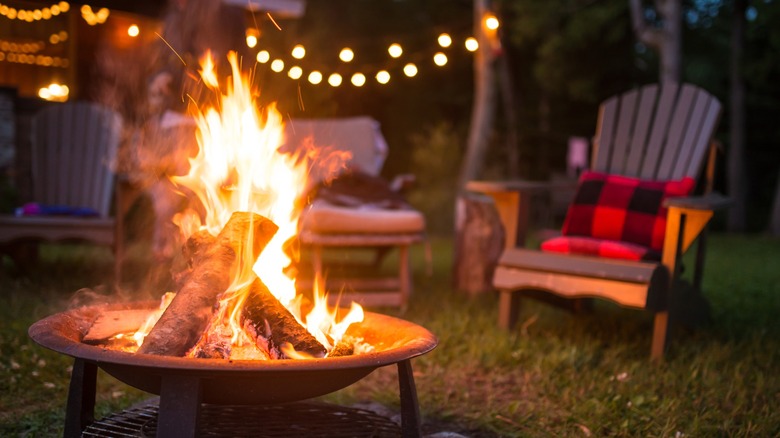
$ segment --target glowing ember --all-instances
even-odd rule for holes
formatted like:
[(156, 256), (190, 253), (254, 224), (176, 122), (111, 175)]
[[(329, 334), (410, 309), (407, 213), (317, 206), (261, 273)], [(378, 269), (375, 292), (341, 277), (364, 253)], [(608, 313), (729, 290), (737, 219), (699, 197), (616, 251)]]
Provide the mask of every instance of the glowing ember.
[[(292, 260), (285, 250), (287, 244), (297, 235), (300, 210), (298, 202), (307, 186), (309, 167), (314, 163), (327, 169), (339, 169), (350, 156), (342, 152), (329, 156), (317, 157), (311, 144), (304, 145), (295, 155), (281, 152), (279, 148), (284, 142), (284, 126), (282, 117), (273, 105), (260, 111), (254, 99), (249, 80), (240, 73), (236, 53), (230, 53), (228, 57), (232, 70), (223, 93), (214, 70), (215, 65), (209, 54), (201, 61), (203, 83), (217, 96), (218, 108), (208, 107), (196, 109), (194, 116), (198, 129), (199, 153), (191, 161), (188, 175), (172, 178), (175, 184), (188, 188), (200, 199), (205, 211), (204, 221), (195, 211), (187, 211), (174, 218), (185, 240), (196, 232), (204, 230), (216, 237), (234, 212), (252, 212), (271, 219), (279, 228), (252, 266), (251, 242), (242, 247), (247, 254), (238, 255), (237, 271), (229, 288), (220, 296), (219, 307), (207, 331), (188, 355), (200, 355), (218, 349), (221, 357), (263, 359), (273, 358), (281, 352), (262, 350), (262, 333), (253, 333), (241, 324), (241, 313), (252, 283), (258, 278), (272, 294), (329, 353), (340, 343), (349, 325), (363, 320), (363, 309), (355, 303), (344, 317), (337, 320), (336, 310), (327, 308), (327, 298), (321, 287), (316, 287), (310, 313), (302, 314), (303, 298), (296, 295), (295, 280), (285, 273)], [(281, 353), (288, 357), (304, 357), (289, 349)]]

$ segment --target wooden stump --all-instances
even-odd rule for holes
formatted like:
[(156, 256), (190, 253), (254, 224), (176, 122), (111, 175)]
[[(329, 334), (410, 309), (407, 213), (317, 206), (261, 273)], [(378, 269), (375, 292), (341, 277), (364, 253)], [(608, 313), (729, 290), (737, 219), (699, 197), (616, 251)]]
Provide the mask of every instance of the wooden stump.
[(457, 199), (456, 212), (456, 240), (453, 270), (454, 285), (456, 289), (473, 295), (494, 290), (492, 283), (493, 274), (499, 258), (504, 247), (505, 232), (499, 216), (492, 201), (487, 197), (475, 194), (463, 194)]

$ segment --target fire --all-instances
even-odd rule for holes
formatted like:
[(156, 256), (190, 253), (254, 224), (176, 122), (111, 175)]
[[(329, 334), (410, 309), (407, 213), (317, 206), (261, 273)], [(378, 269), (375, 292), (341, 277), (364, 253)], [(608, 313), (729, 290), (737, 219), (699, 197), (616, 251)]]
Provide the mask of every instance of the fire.
[[(242, 351), (244, 333), (240, 321), (241, 310), (251, 283), (258, 278), (313, 336), (329, 351), (339, 342), (349, 325), (363, 320), (362, 308), (355, 304), (348, 314), (338, 321), (334, 310), (327, 308), (327, 298), (321, 287), (316, 288), (312, 311), (302, 315), (302, 298), (296, 296), (295, 279), (287, 275), (286, 270), (292, 262), (285, 245), (298, 233), (298, 220), (301, 210), (297, 203), (307, 186), (310, 160), (313, 156), (310, 148), (296, 155), (279, 151), (284, 142), (284, 120), (273, 104), (261, 110), (255, 101), (249, 79), (240, 72), (236, 53), (230, 53), (228, 58), (233, 74), (227, 79), (223, 93), (216, 74), (214, 62), (209, 54), (201, 61), (203, 82), (216, 97), (218, 109), (213, 107), (196, 108), (194, 116), (198, 130), (199, 153), (190, 159), (189, 174), (173, 178), (173, 182), (192, 191), (202, 203), (205, 213), (203, 222), (197, 213), (190, 211), (178, 215), (175, 221), (185, 239), (198, 230), (206, 230), (216, 237), (235, 211), (255, 212), (272, 220), (279, 228), (253, 265), (241, 261), (230, 286), (221, 297), (219, 310), (205, 339), (211, 336), (224, 338), (227, 331), (235, 351)], [(330, 167), (335, 163), (343, 166), (343, 157), (326, 157), (322, 160)], [(253, 260), (250, 254), (242, 254), (238, 260)], [(243, 250), (248, 253), (253, 245), (246, 244)], [(297, 357), (292, 351), (287, 357)]]

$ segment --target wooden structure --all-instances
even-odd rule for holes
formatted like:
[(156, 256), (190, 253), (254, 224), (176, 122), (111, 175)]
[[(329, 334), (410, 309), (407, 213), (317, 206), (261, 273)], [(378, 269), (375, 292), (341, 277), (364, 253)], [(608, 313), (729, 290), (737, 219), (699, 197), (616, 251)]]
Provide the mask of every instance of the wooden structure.
[[(502, 182), (472, 182), (466, 188), (493, 196), (507, 231), (506, 246), (494, 275), (493, 284), (500, 292), (499, 325), (508, 329), (516, 323), (521, 293), (536, 294), (540, 291), (567, 299), (595, 297), (610, 300), (626, 307), (649, 310), (655, 314), (651, 356), (654, 360), (662, 358), (666, 340), (669, 312), (681, 271), (681, 256), (703, 232), (714, 211), (728, 204), (728, 199), (711, 192), (714, 172), (715, 148), (713, 136), (721, 111), (721, 103), (706, 91), (689, 84), (656, 85), (651, 84), (608, 99), (600, 107), (597, 129), (594, 139), (591, 168), (595, 171), (651, 180), (676, 180), (687, 176), (697, 178), (706, 160), (705, 195), (697, 197), (667, 199), (665, 204), (668, 208), (666, 231), (660, 264), (542, 252), (515, 246), (523, 237), (527, 220), (527, 207), (523, 206), (531, 191), (540, 189), (537, 184), (518, 181)], [(705, 244), (699, 243), (692, 289), (700, 290)]]
[(24, 263), (24, 255), (20, 250), (29, 242), (87, 241), (113, 247), (115, 254), (115, 274), (119, 275), (121, 243), (115, 219), (110, 215), (114, 191), (114, 173), (112, 169), (121, 137), (122, 119), (116, 112), (93, 103), (77, 102), (53, 105), (45, 108), (35, 115), (32, 124), (32, 201), (36, 203), (38, 211), (31, 215), (20, 214), (0, 216), (0, 243), (6, 247), (17, 262)]
[[(412, 282), (409, 257), (410, 246), (424, 240), (425, 223), (422, 214), (416, 210), (371, 208), (367, 206), (347, 207), (330, 204), (316, 199), (305, 213), (301, 221), (300, 241), (302, 245), (311, 249), (312, 267), (315, 278), (324, 278), (331, 297), (338, 300), (343, 305), (354, 301), (366, 306), (387, 306), (406, 308), (412, 289)], [(309, 142), (319, 149), (349, 151), (352, 156), (346, 166), (374, 176), (379, 175), (388, 150), (377, 121), (367, 117), (356, 118), (293, 120), (287, 124), (287, 143), (294, 146)], [(386, 253), (394, 249), (398, 249), (398, 265), (395, 275), (370, 277), (351, 274), (341, 278), (331, 277), (324, 263), (323, 253), (327, 250), (342, 254), (355, 252), (362, 249), (376, 250), (373, 264), (362, 264), (357, 267), (361, 272), (373, 268), (378, 268)], [(326, 177), (320, 169), (314, 168), (311, 176), (316, 183)], [(305, 282), (299, 282), (304, 287), (310, 286)]]

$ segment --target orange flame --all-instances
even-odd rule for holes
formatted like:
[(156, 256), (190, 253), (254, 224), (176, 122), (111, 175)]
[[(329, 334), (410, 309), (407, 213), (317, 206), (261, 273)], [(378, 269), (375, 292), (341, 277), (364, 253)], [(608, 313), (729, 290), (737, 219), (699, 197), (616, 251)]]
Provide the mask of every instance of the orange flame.
[[(255, 212), (272, 220), (279, 228), (254, 265), (240, 268), (227, 291), (222, 295), (218, 316), (211, 326), (228, 325), (234, 334), (232, 340), (237, 347), (241, 344), (240, 312), (249, 285), (257, 275), (280, 302), (329, 350), (340, 340), (349, 324), (363, 320), (362, 309), (358, 306), (337, 323), (335, 312), (327, 309), (324, 293), (318, 288), (314, 309), (309, 315), (301, 315), (299, 308), (300, 299), (296, 299), (295, 280), (284, 273), (292, 261), (284, 249), (287, 242), (297, 235), (300, 210), (296, 204), (307, 187), (308, 163), (312, 158), (310, 145), (304, 145), (300, 156), (280, 152), (279, 148), (284, 142), (284, 126), (282, 117), (273, 105), (259, 111), (247, 78), (240, 73), (236, 52), (227, 55), (233, 74), (226, 82), (226, 92), (222, 92), (215, 71), (215, 65), (209, 54), (201, 61), (203, 82), (218, 96), (219, 111), (214, 108), (196, 109), (194, 116), (198, 130), (199, 153), (190, 160), (190, 172), (186, 175), (173, 178), (174, 183), (187, 187), (195, 193), (205, 208), (205, 223), (193, 212), (186, 212), (175, 219), (185, 239), (200, 228), (216, 236), (235, 211)], [(331, 171), (344, 163), (345, 156), (335, 157), (329, 156), (322, 160)], [(243, 260), (251, 260), (251, 254), (240, 255)], [(253, 246), (249, 244), (244, 246), (248, 252)]]

